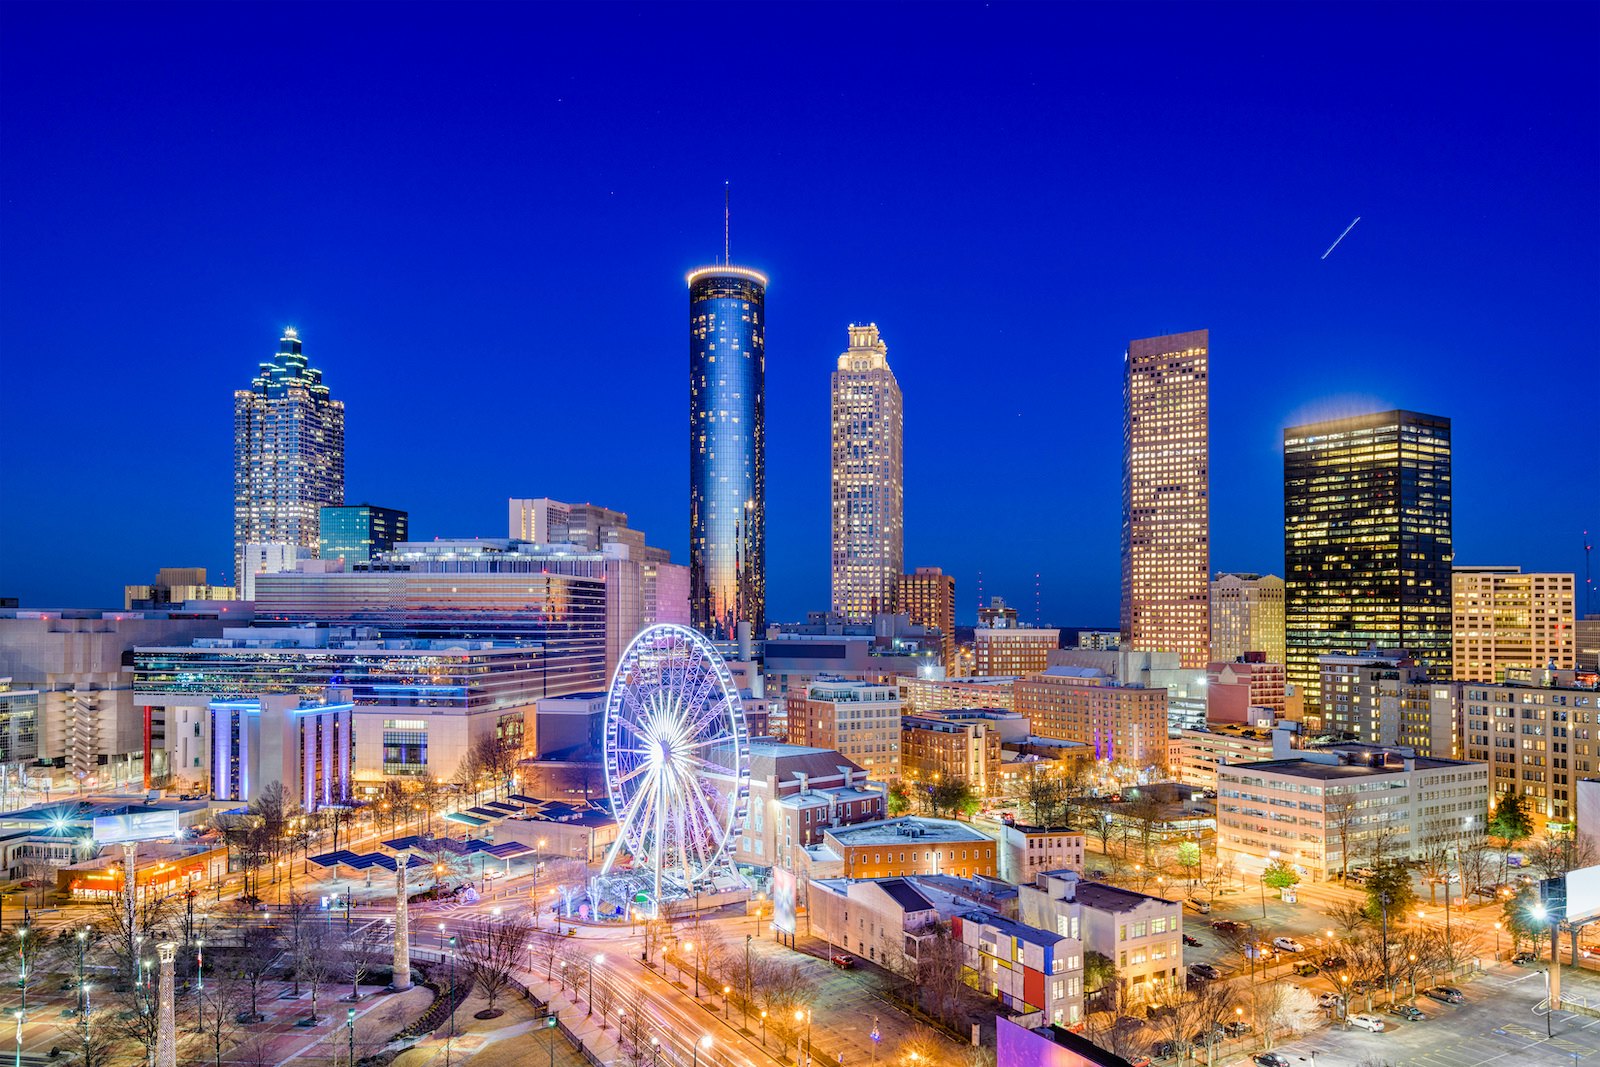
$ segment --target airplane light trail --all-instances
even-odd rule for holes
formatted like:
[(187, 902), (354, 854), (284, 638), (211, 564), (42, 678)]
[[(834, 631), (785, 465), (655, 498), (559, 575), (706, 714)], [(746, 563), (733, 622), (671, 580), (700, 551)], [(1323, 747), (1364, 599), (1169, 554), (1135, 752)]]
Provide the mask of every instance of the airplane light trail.
[(1325, 260), (1328, 256), (1361, 219), (1358, 215), (1321, 256), (1321, 260)]

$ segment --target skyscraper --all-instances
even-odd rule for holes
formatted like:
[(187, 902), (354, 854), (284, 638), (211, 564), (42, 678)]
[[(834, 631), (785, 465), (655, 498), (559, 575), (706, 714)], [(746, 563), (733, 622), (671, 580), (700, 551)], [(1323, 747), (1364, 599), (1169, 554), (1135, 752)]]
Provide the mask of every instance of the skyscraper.
[(1452, 572), (1453, 627), (1453, 678), (1458, 681), (1502, 682), (1508, 668), (1539, 669), (1551, 666), (1560, 670), (1574, 667), (1574, 596), (1576, 577), (1574, 573), (1525, 573), (1517, 566), (1457, 566)]
[(344, 404), (331, 398), (320, 371), (308, 365), (295, 329), (289, 327), (281, 338), (277, 354), (262, 364), (249, 389), (235, 392), (234, 560), (236, 584), (242, 584), (246, 544), (286, 544), (314, 556), (319, 546), (320, 507), (344, 503)]
[(715, 639), (734, 639), (740, 622), (747, 622), (758, 636), (765, 627), (764, 304), (767, 277), (751, 269), (724, 264), (696, 269), (688, 275), (690, 344), (690, 611), (693, 624)]
[(893, 611), (904, 562), (903, 525), (903, 398), (886, 356), (887, 349), (875, 324), (848, 326), (849, 347), (838, 359), (832, 382), (832, 609), (852, 621), (870, 621), (875, 614)]
[(1452, 561), (1450, 420), (1398, 409), (1288, 428), (1284, 433), (1285, 622), (1288, 681), (1303, 691), (1307, 712), (1320, 709), (1319, 657), (1335, 652), (1360, 653), (1370, 647), (1406, 650), (1438, 680), (1451, 676)]
[(1183, 668), (1205, 669), (1209, 654), (1208, 330), (1131, 341), (1125, 357), (1124, 410), (1121, 637), (1138, 651), (1177, 651)]

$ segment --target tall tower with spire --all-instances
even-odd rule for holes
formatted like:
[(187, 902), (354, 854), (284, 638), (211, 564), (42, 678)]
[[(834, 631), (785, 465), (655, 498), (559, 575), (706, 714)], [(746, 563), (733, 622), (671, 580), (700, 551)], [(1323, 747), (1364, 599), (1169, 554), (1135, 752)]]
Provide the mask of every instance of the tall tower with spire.
[(722, 264), (698, 268), (688, 273), (689, 305), (690, 612), (693, 624), (715, 640), (736, 639), (739, 623), (746, 622), (758, 638), (765, 627), (765, 394), (764, 308), (767, 277), (754, 269), (731, 265), (725, 200), (724, 251)]
[(887, 347), (874, 323), (848, 326), (849, 348), (839, 356), (832, 382), (832, 608), (852, 621), (870, 621), (874, 614), (894, 612), (904, 564), (903, 396), (887, 360)]
[(276, 546), (282, 555), (315, 555), (318, 547), (320, 507), (344, 503), (344, 404), (332, 398), (319, 370), (308, 365), (297, 331), (290, 327), (279, 340), (279, 349), (272, 359), (261, 363), (249, 389), (235, 391), (234, 570), (235, 583), (243, 587), (246, 545)]

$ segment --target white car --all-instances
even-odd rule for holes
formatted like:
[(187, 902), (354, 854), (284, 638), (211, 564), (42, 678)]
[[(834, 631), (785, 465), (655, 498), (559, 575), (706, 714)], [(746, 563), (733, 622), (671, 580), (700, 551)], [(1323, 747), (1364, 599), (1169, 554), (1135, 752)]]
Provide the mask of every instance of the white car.
[(1320, 1008), (1335, 1008), (1339, 1006), (1343, 1003), (1343, 997), (1339, 994), (1331, 992), (1323, 992), (1317, 999), (1317, 1003)]
[(1385, 1022), (1380, 1018), (1374, 1015), (1363, 1013), (1356, 1013), (1347, 1017), (1350, 1025), (1373, 1032), (1381, 1032), (1385, 1030)]
[(1285, 937), (1276, 937), (1272, 943), (1275, 948), (1281, 951), (1293, 953), (1298, 953), (1304, 951), (1303, 946), (1299, 943), (1291, 938)]

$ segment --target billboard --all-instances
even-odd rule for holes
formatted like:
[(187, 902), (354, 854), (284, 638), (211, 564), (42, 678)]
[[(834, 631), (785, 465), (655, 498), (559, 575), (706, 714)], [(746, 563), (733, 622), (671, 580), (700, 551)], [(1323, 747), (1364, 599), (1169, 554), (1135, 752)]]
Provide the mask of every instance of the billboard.
[(180, 836), (179, 813), (176, 809), (147, 811), (111, 816), (96, 816), (93, 822), (93, 833), (95, 841), (99, 844), (153, 840)]
[(1566, 918), (1572, 922), (1581, 922), (1600, 915), (1600, 864), (1571, 871), (1566, 875)]
[(796, 882), (794, 873), (781, 867), (775, 867), (772, 873), (771, 888), (773, 903), (773, 927), (782, 932), (791, 935), (796, 933)]

